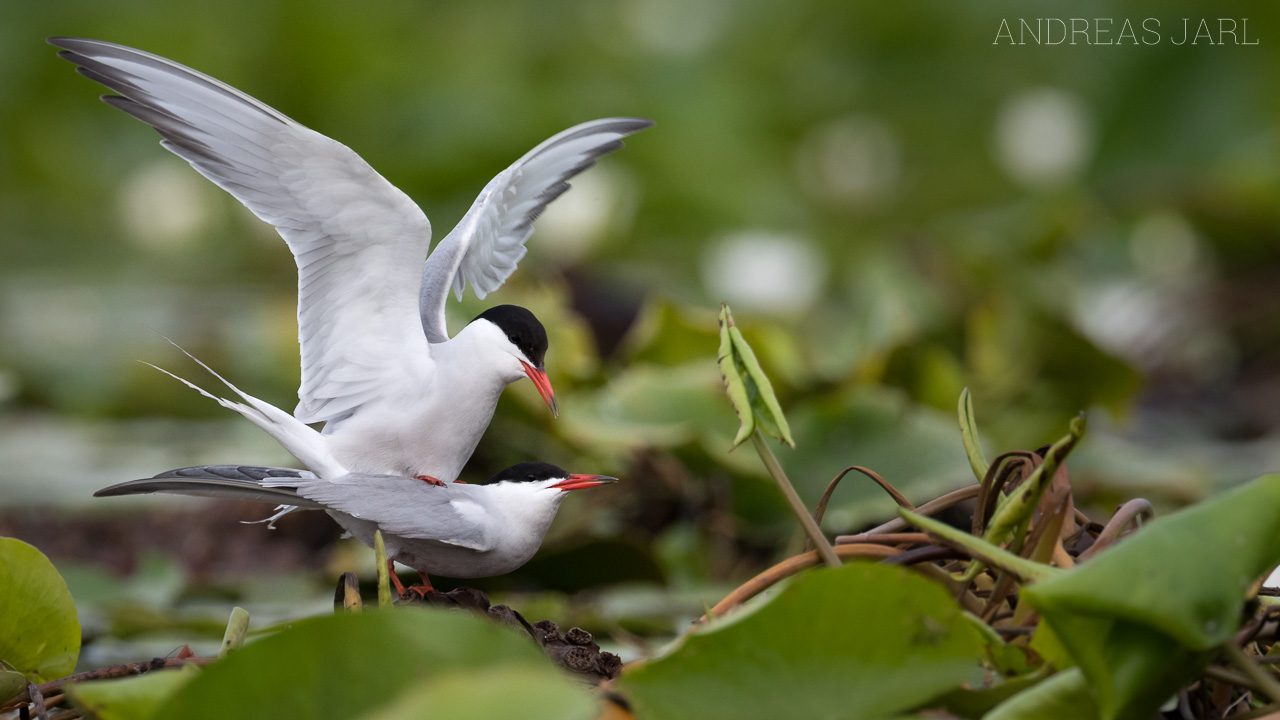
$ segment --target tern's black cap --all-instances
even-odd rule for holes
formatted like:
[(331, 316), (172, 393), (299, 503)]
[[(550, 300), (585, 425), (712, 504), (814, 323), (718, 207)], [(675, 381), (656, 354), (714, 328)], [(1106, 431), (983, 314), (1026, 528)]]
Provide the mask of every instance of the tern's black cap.
[(511, 466), (501, 471), (479, 484), (485, 485), (503, 482), (536, 482), (556, 478), (568, 478), (571, 473), (559, 467), (545, 462), (527, 462)]
[(511, 305), (499, 305), (486, 310), (471, 321), (483, 319), (490, 321), (506, 334), (508, 338), (531, 362), (535, 367), (542, 368), (548, 345), (547, 335), (543, 326), (533, 313), (522, 307)]

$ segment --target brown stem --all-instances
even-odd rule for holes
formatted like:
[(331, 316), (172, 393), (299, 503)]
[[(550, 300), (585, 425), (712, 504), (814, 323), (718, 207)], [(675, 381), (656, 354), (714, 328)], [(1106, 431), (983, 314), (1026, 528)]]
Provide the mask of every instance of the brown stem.
[(37, 685), (29, 681), (27, 684), (27, 692), (30, 699), (31, 709), (39, 720), (49, 720), (48, 712), (44, 700), (43, 694)]
[(1084, 561), (1114, 543), (1119, 538), (1126, 527), (1132, 522), (1136, 522), (1140, 525), (1143, 518), (1148, 521), (1153, 517), (1154, 511), (1150, 503), (1146, 499), (1138, 498), (1124, 503), (1106, 524), (1091, 546), (1080, 555), (1079, 560)]
[[(157, 658), (147, 661), (111, 666), (81, 673), (54, 680), (38, 685), (30, 685), (43, 696), (62, 689), (66, 683), (115, 678), (141, 674), (155, 670), (177, 668), (189, 663), (204, 665), (213, 662), (216, 658), (197, 657), (184, 659), (170, 658)], [(32, 696), (25, 689), (23, 692), (4, 703), (3, 707), (7, 708), (32, 702)]]
[[(950, 492), (922, 505), (915, 509), (915, 513), (926, 516), (930, 516), (959, 503), (977, 497), (980, 487), (977, 483)], [(898, 532), (911, 526), (901, 518), (896, 518), (859, 535), (866, 535)], [(857, 535), (845, 535), (836, 537), (836, 545), (854, 542), (851, 538), (860, 537)]]
[[(810, 551), (787, 559), (764, 571), (734, 590), (711, 609), (710, 616), (719, 617), (780, 581), (803, 570), (820, 564), (822, 560), (816, 551)], [(885, 558), (897, 554), (899, 550), (881, 545), (865, 544), (852, 545), (848, 544), (835, 548), (835, 552), (841, 559), (856, 558)]]
[(838, 545), (867, 543), (888, 544), (904, 544), (908, 545), (921, 544), (930, 542), (928, 534), (919, 532), (905, 532), (903, 533), (890, 533), (872, 534), (864, 533), (846, 536), (840, 536)]
[[(876, 473), (867, 468), (860, 466), (850, 466), (841, 471), (829, 484), (815, 507), (813, 516), (816, 523), (821, 524), (828, 503), (840, 481), (851, 471), (857, 471), (865, 475), (874, 481), (892, 497), (897, 504), (910, 510), (915, 510), (914, 506), (889, 483)], [(803, 551), (808, 551), (814, 549), (811, 541), (806, 539)]]

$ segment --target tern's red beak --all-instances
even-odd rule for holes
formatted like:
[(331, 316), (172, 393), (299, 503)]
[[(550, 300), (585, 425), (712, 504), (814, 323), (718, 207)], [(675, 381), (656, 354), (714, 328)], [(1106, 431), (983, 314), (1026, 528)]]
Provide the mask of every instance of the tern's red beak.
[(585, 489), (615, 482), (618, 479), (608, 476), (594, 475), (570, 474), (568, 478), (549, 487), (567, 491)]
[(547, 404), (554, 416), (558, 416), (558, 408), (552, 386), (544, 369), (534, 367), (522, 360), (521, 363), (526, 374), (534, 384), (543, 400)]

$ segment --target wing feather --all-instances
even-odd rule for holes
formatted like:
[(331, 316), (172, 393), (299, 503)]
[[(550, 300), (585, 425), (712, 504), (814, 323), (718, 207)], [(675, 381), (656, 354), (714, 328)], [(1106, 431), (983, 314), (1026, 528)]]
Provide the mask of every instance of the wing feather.
[[(296, 417), (305, 422), (325, 421), (348, 414), (382, 394), (431, 360), (413, 304), (419, 281), (416, 269), (426, 256), (431, 227), (422, 210), (347, 147), (305, 127), (230, 86), (165, 58), (111, 43), (74, 38), (51, 38), (61, 57), (76, 64), (78, 72), (119, 94), (103, 100), (158, 130), (163, 145), (277, 229), (293, 253), (299, 270), (299, 338), (301, 346), (301, 382)], [(358, 367), (366, 381), (354, 384), (336, 379), (338, 368)]]
[(550, 202), (569, 189), (569, 179), (595, 164), (598, 158), (621, 147), (621, 138), (653, 126), (653, 121), (637, 118), (607, 118), (587, 122), (565, 130), (540, 144), (488, 183), (462, 220), (428, 257), (423, 273), (419, 303), (421, 323), (427, 339), (435, 344), (449, 340), (444, 311), (450, 287), (460, 299), (468, 282), (480, 299), (500, 287), (512, 273), (525, 253), (525, 243), (533, 231), (532, 224)]

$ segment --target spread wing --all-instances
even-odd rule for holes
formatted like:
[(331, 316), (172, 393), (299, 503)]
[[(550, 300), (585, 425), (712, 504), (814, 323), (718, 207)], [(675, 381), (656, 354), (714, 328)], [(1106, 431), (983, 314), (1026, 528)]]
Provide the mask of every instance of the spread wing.
[(654, 121), (634, 118), (607, 118), (587, 122), (565, 130), (540, 144), (488, 183), (462, 220), (428, 257), (423, 273), (419, 305), (422, 327), (429, 342), (437, 343), (449, 340), (445, 320), (445, 305), (450, 286), (460, 298), (468, 282), (478, 296), (482, 298), (505, 283), (526, 251), (525, 243), (533, 231), (532, 223), (550, 202), (569, 189), (569, 180), (593, 165), (598, 158), (621, 147), (621, 138), (652, 126)]
[(50, 38), (60, 57), (76, 64), (78, 72), (117, 93), (102, 100), (153, 126), (163, 138), (161, 143), (278, 230), (292, 251), (299, 271), (299, 338), (301, 349), (301, 382), (296, 417), (307, 423), (342, 417), (415, 375), (405, 369), (431, 360), (413, 304), (419, 281), (416, 270), (425, 257), (430, 240), (430, 224), (420, 209), (349, 148), (305, 127), (234, 88), (165, 58), (111, 43), (86, 39)]
[(484, 530), (485, 523), (477, 521), (476, 513), (484, 511), (471, 499), (478, 486), (450, 483), (441, 488), (412, 478), (353, 474), (334, 482), (320, 480), (300, 481), (295, 489), (299, 495), (309, 500), (358, 518), (375, 521), (383, 533), (412, 539), (433, 541), (484, 552), (493, 549), (493, 541)]

